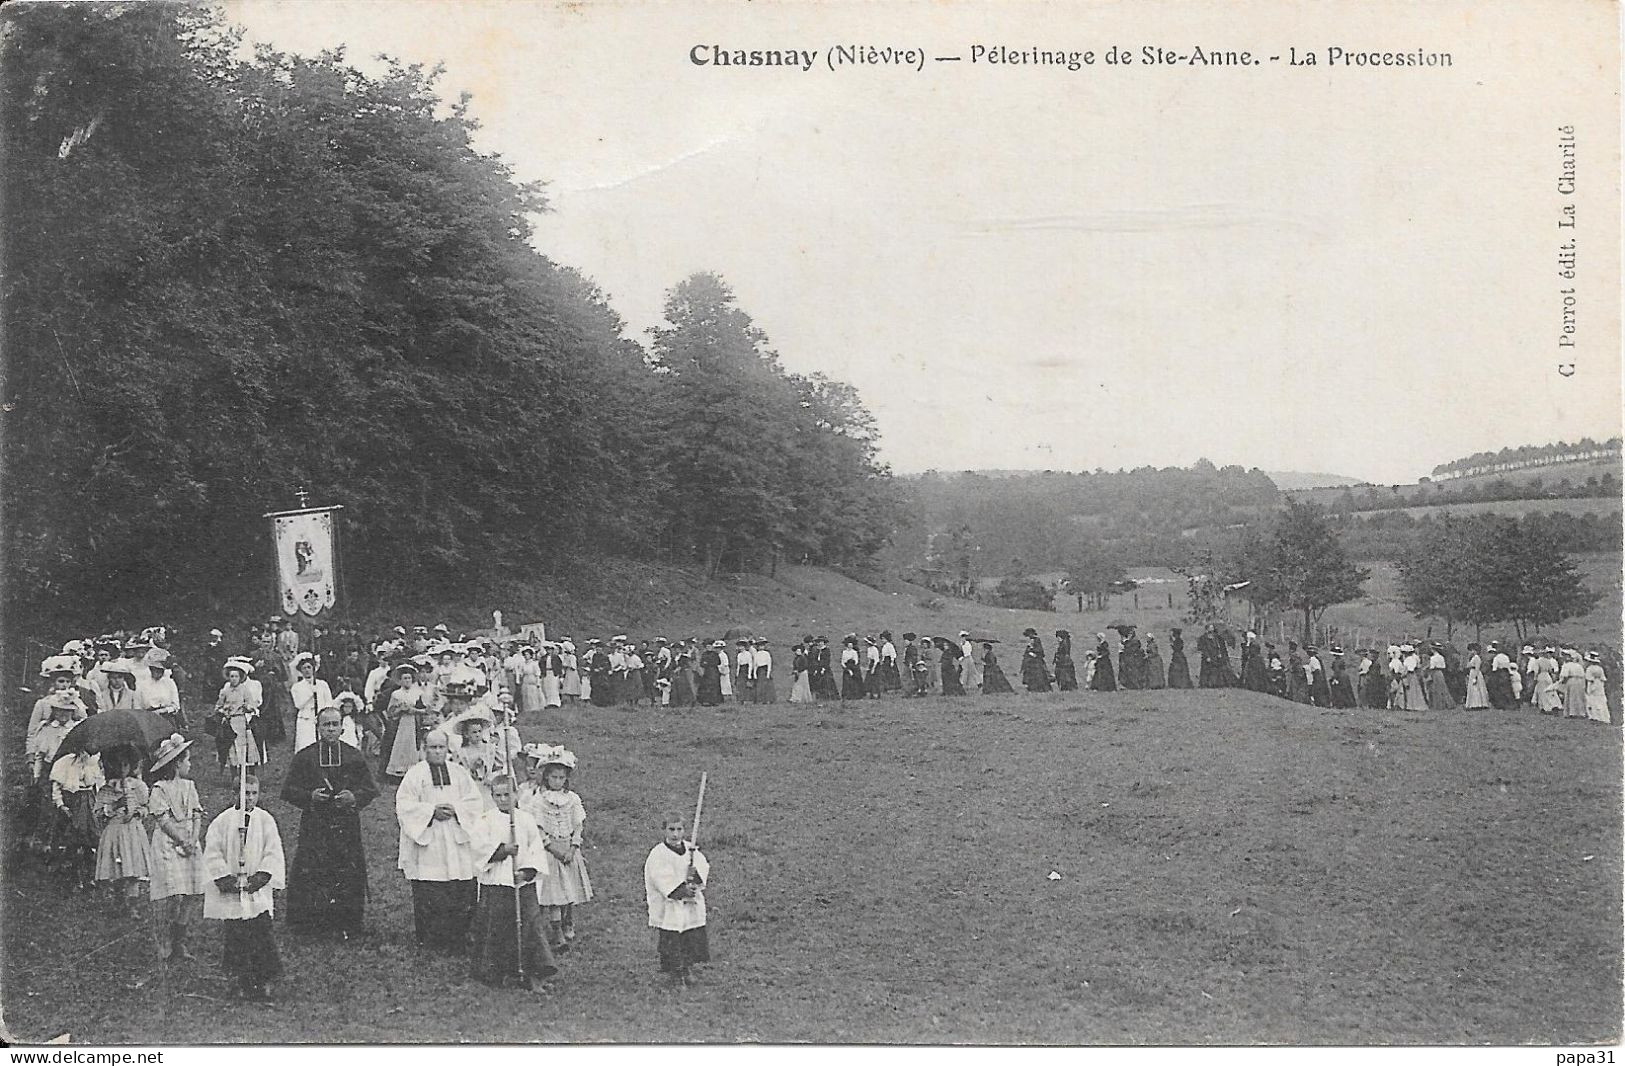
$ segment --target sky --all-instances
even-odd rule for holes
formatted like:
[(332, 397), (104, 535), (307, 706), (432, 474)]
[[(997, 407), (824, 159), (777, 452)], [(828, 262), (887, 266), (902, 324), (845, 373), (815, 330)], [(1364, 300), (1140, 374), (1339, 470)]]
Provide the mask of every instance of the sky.
[[(537, 219), (535, 246), (595, 279), (636, 336), (659, 321), (664, 293), (697, 270), (721, 274), (792, 372), (821, 372), (856, 385), (881, 430), (881, 457), (897, 469), (1093, 469), (1214, 462), (1403, 482), (1473, 451), (1620, 434), (1618, 30), (1608, 5), (1057, 3), (1000, 2), (532, 3), (525, 0), (243, 0), (222, 5), (252, 39), (304, 54), (340, 45), (366, 70), (378, 52), (445, 68), (446, 93), (470, 92), (482, 149), (500, 154), (522, 180), (544, 179), (553, 210)], [(1254, 51), (1257, 67), (1106, 65), (1110, 46)], [(694, 46), (817, 51), (814, 69), (695, 65)], [(892, 45), (961, 60), (905, 67), (824, 65), (830, 45)], [(1451, 68), (1325, 66), (1330, 50), (1449, 51)], [(972, 47), (1095, 51), (1084, 68), (973, 62)], [(1560, 125), (1575, 125), (1576, 192), (1561, 195)], [(1564, 287), (1574, 286), (1575, 348), (1559, 349)], [(1558, 278), (1558, 243), (1574, 235), (1578, 278)], [(1577, 209), (1574, 230), (1557, 228), (1564, 206)], [(1289, 67), (1290, 47), (1321, 62)]]

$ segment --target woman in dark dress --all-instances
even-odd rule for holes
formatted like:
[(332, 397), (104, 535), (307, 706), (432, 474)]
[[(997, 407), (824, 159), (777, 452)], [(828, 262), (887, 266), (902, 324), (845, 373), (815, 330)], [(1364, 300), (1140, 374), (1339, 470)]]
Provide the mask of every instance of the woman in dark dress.
[(673, 657), (670, 678), (671, 683), (670, 706), (692, 706), (696, 701), (692, 670), (693, 658), (693, 651), (685, 646), (680, 646)]
[(1097, 637), (1097, 646), (1095, 650), (1095, 664), (1093, 677), (1091, 681), (1091, 690), (1106, 692), (1117, 690), (1117, 685), (1110, 646), (1104, 633), (1099, 633)]
[(1167, 682), (1164, 664), (1160, 650), (1157, 645), (1154, 635), (1148, 634), (1145, 644), (1147, 671), (1147, 689), (1163, 689), (1167, 687)]
[(1118, 683), (1124, 690), (1141, 690), (1147, 688), (1147, 676), (1144, 649), (1134, 630), (1128, 630), (1124, 636), (1119, 651)]
[(1329, 670), (1328, 685), (1331, 706), (1337, 708), (1353, 708), (1356, 704), (1354, 689), (1348, 674), (1343, 648), (1334, 647), (1331, 652), (1331, 665)]
[(866, 694), (865, 684), (862, 671), (863, 665), (862, 654), (858, 649), (856, 637), (849, 636), (845, 641), (842, 656), (842, 680), (839, 698), (843, 700), (862, 699)]
[(1075, 666), (1071, 649), (1071, 636), (1067, 629), (1056, 630), (1057, 645), (1054, 657), (1054, 671), (1056, 688), (1061, 691), (1075, 691), (1078, 686)]
[(721, 669), (718, 647), (722, 642), (716, 642), (700, 655), (700, 673), (696, 696), (699, 704), (703, 706), (718, 706), (722, 703), (721, 684)]
[(1249, 631), (1244, 640), (1241, 665), (1243, 686), (1255, 692), (1267, 692), (1269, 688), (1268, 671), (1261, 642), (1255, 633)]
[(1014, 693), (1013, 688), (999, 665), (991, 642), (984, 642), (982, 646), (983, 679), (982, 692), (988, 695)]
[(1171, 630), (1170, 645), (1170, 654), (1167, 672), (1168, 688), (1188, 689), (1193, 687), (1186, 657), (1184, 651), (1184, 643), (1181, 629), (1175, 628)]
[(809, 653), (810, 662), (809, 681), (815, 699), (841, 699), (841, 693), (834, 676), (829, 645), (827, 637), (819, 637)]
[(1029, 629), (1024, 632), (1028, 639), (1028, 644), (1024, 652), (1021, 670), (1024, 685), (1028, 692), (1046, 692), (1051, 690), (1051, 682), (1041, 641), (1035, 630)]
[(936, 638), (941, 657), (942, 694), (946, 696), (963, 696), (967, 694), (961, 679), (961, 665), (962, 653), (958, 646), (945, 638)]

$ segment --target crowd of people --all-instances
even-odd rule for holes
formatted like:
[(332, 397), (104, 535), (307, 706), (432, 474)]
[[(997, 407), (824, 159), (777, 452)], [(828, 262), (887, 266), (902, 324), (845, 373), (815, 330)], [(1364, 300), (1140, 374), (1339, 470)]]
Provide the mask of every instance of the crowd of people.
[[(772, 643), (762, 638), (586, 639), (452, 633), (446, 625), (403, 627), (365, 642), (353, 628), (314, 633), (310, 649), (286, 620), (274, 619), (234, 653), (218, 629), (183, 651), (163, 626), (70, 641), (39, 665), (45, 687), (30, 712), (25, 744), (30, 776), (19, 839), (74, 886), (104, 892), (118, 915), (146, 913), (164, 962), (187, 961), (198, 916), (223, 921), (224, 964), (238, 995), (260, 999), (281, 971), (270, 917), (283, 888), (288, 926), (346, 941), (364, 934), (367, 878), (359, 813), (392, 786), (399, 833), (397, 865), (411, 887), (414, 935), (425, 949), (468, 954), (477, 979), (541, 987), (576, 941), (576, 908), (592, 900), (593, 887), (582, 848), (586, 810), (570, 784), (577, 758), (567, 748), (522, 737), (520, 715), (565, 706), (680, 708), (775, 704), (781, 696)], [(1166, 657), (1155, 635), (1117, 623), (1077, 661), (1068, 629), (1057, 629), (1052, 654), (1035, 628), (1024, 630), (1017, 677), (1026, 692), (1240, 687), (1308, 705), (1422, 711), (1530, 708), (1543, 714), (1619, 722), (1617, 654), (1540, 640), (1511, 648), (1408, 639), (1379, 649), (1268, 643), (1247, 631), (1233, 664), (1230, 634), (1211, 624), (1197, 637), (1194, 675), (1181, 628), (1169, 632)], [(962, 631), (952, 636), (881, 632), (841, 638), (807, 635), (789, 648), (787, 703), (1011, 693), (994, 637)], [(684, 984), (708, 957), (703, 890), (709, 865), (684, 837), (684, 818), (668, 814), (646, 863), (646, 891), (661, 970)], [(294, 862), (285, 865), (277, 820), (260, 804), (259, 773), (278, 744), (292, 740), (280, 797), (301, 819)], [(237, 784), (238, 802), (207, 821), (194, 783), (190, 732), (209, 736), (221, 781)], [(77, 743), (75, 729), (92, 717), (121, 710), (156, 716), (162, 736), (147, 744), (108, 729), (100, 745)]]
[[(498, 642), (481, 639), (417, 641), (403, 632), (368, 649), (371, 663), (360, 677), (324, 668), (324, 654), (300, 647), (292, 627), (275, 623), (252, 634), (247, 654), (230, 655), (218, 630), (186, 657), (195, 663), (217, 660), (218, 690), (186, 709), (179, 690), (209, 667), (183, 673), (164, 627), (70, 642), (39, 666), (47, 690), (34, 702), (25, 739), (31, 779), (15, 839), (72, 887), (105, 893), (116, 916), (149, 920), (162, 964), (190, 963), (198, 918), (222, 921), (222, 964), (234, 995), (263, 1000), (282, 973), (272, 923), (276, 891), (285, 889), (286, 923), (293, 929), (345, 941), (363, 937), (368, 886), (360, 813), (392, 784), (399, 832), (397, 863), (411, 890), (415, 939), (424, 949), (469, 956), (472, 976), (491, 984), (514, 982), (542, 991), (576, 941), (576, 908), (594, 898), (582, 845), (587, 811), (570, 784), (577, 757), (564, 746), (524, 740), (517, 727), (520, 705), (558, 706), (564, 687), (542, 685), (538, 702), (524, 695), (531, 664), (562, 649), (545, 641), (507, 643), (508, 663), (497, 659)], [(702, 853), (685, 839), (685, 818), (667, 813), (646, 863), (646, 888), (660, 969), (685, 985), (708, 959), (704, 888), (710, 870)], [(279, 743), (293, 740), (279, 798), (299, 814), (300, 828), (292, 865), (285, 863), (277, 819), (260, 804), (261, 771)], [(211, 735), (222, 780), (234, 784), (238, 801), (208, 821), (194, 783), (191, 730)], [(616, 686), (617, 700), (633, 695), (623, 678), (600, 671), (595, 646), (576, 698)], [(132, 732), (132, 723), (159, 722), (158, 732)], [(342, 643), (334, 657), (353, 662)]]

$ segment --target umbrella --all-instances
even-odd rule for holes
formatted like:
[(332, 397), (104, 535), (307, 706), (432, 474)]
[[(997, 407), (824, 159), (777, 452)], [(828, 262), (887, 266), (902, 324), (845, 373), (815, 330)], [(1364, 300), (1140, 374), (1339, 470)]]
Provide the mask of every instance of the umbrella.
[(93, 715), (78, 723), (64, 738), (57, 750), (57, 756), (80, 753), (97, 753), (111, 748), (129, 745), (148, 755), (165, 739), (175, 732), (174, 726), (166, 719), (149, 710), (119, 709)]
[(972, 633), (965, 638), (977, 644), (985, 643), (998, 644), (1003, 642), (1000, 639), (986, 634)]
[(723, 635), (723, 639), (730, 640), (735, 640), (741, 638), (752, 638), (754, 635), (750, 627), (746, 626), (736, 626), (727, 630)]
[(1135, 632), (1137, 628), (1135, 624), (1119, 623), (1115, 623), (1107, 627), (1117, 631), (1125, 638)]

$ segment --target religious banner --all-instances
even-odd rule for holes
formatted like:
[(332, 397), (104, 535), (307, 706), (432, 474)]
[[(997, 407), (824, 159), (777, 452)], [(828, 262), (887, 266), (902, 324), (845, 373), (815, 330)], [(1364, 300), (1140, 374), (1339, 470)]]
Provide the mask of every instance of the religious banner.
[(290, 616), (302, 611), (313, 618), (334, 607), (336, 600), (336, 559), (333, 512), (339, 508), (322, 508), (270, 514), (277, 573), (277, 594), (281, 610)]

